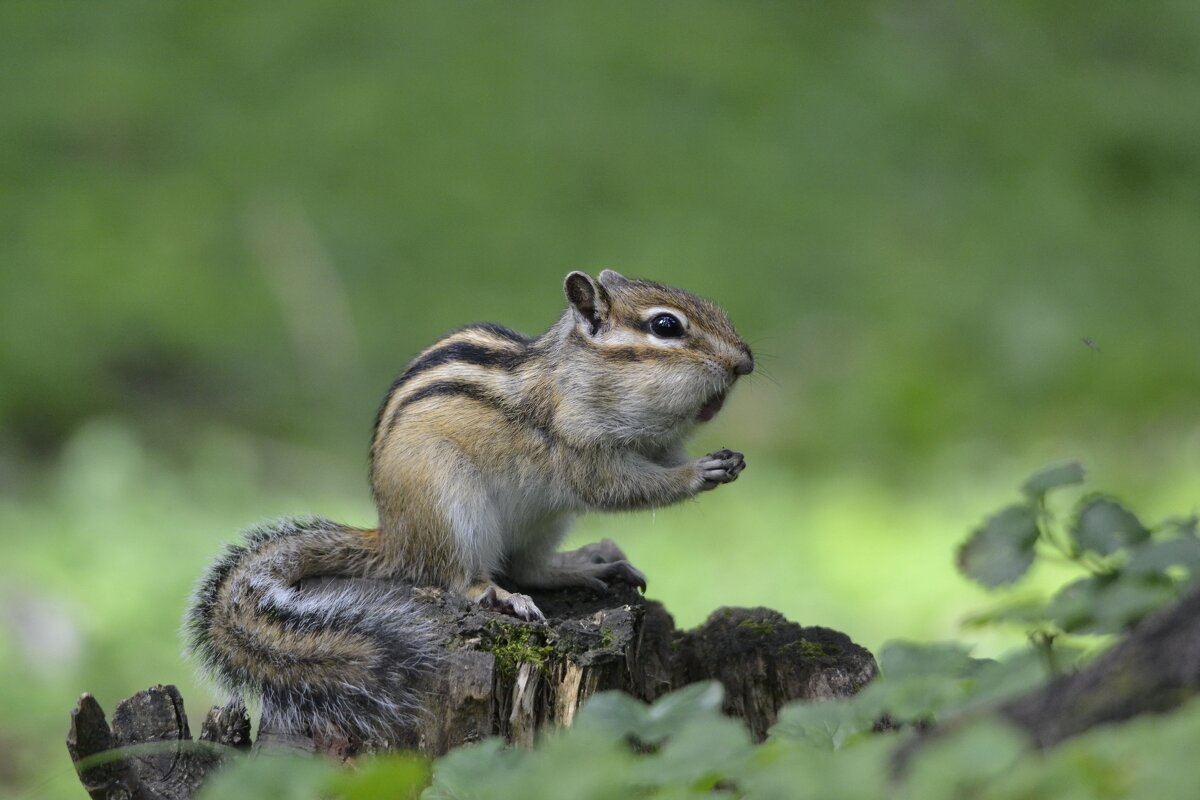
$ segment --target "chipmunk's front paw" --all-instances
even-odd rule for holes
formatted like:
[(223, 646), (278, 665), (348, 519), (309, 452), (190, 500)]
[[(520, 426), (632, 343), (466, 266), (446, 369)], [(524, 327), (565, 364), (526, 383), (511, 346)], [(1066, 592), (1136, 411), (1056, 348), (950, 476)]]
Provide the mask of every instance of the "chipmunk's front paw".
[(493, 584), (484, 589), (475, 602), (481, 608), (507, 614), (526, 621), (545, 621), (545, 616), (528, 595), (511, 593)]
[(720, 485), (734, 481), (745, 468), (744, 456), (740, 453), (724, 449), (717, 452), (709, 454), (700, 459), (697, 465), (703, 481), (700, 491), (705, 491), (713, 489)]

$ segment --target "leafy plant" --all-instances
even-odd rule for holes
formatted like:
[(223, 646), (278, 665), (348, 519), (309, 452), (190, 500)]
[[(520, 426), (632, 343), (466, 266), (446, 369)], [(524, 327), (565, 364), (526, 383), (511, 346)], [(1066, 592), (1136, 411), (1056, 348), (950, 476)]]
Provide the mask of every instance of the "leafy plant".
[(989, 517), (959, 548), (957, 563), (962, 574), (989, 589), (1015, 585), (1024, 579), (1039, 560), (1056, 560), (1071, 565), (1081, 576), (1048, 599), (1019, 597), (967, 618), (970, 625), (1014, 623), (1026, 626), (1035, 640), (1047, 645), (1059, 634), (1110, 634), (1124, 631), (1148, 614), (1174, 600), (1197, 578), (1200, 555), (1196, 516), (1169, 519), (1152, 527), (1143, 523), (1136, 514), (1108, 495), (1093, 493), (1081, 497), (1067, 519), (1060, 518), (1049, 501), (1058, 491), (1084, 483), (1084, 470), (1077, 462), (1044, 469), (1030, 477), (1021, 487), (1024, 498)]

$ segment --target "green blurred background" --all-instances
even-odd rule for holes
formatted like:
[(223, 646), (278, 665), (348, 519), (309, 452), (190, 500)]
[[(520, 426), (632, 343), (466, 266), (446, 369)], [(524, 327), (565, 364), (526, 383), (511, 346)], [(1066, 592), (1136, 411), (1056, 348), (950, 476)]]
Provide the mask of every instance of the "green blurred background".
[(953, 546), (1038, 466), (1073, 457), (1086, 462), (1093, 485), (1117, 491), (1148, 519), (1196, 510), (1200, 480), (1200, 9), (1192, 2), (911, 2), (895, 3), (204, 3), (3, 3), (0, 14), (0, 796), (81, 797), (61, 743), (76, 694), (89, 689), (110, 712), (116, 700), (155, 682), (179, 683), (196, 718), (212, 698), (180, 657), (177, 629), (191, 583), (222, 543), (262, 518), (310, 512), (370, 525), (365, 452), (376, 407), (391, 378), (420, 347), (466, 321), (493, 320), (534, 334), (558, 317), (567, 270), (609, 268), (682, 286), (721, 302), (758, 354), (761, 367), (693, 447), (743, 449), (751, 466), (737, 484), (676, 509), (583, 521), (574, 539), (618, 538), (682, 625), (696, 624), (720, 604), (774, 606), (800, 622), (838, 627), (873, 649), (886, 639), (964, 637), (990, 655), (1020, 640), (959, 631), (958, 621), (985, 598), (953, 573)]

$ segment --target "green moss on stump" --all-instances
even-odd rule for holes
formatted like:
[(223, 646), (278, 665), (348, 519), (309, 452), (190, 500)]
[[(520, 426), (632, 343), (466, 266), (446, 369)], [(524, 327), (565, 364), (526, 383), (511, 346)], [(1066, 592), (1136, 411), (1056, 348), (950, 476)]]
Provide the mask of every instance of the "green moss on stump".
[(601, 636), (601, 646), (605, 648), (611, 647), (616, 642), (616, 633), (610, 628), (602, 627), (600, 632)]
[(826, 646), (801, 637), (796, 641), (790, 643), (781, 648), (785, 652), (794, 652), (804, 657), (814, 658), (835, 656), (841, 653), (841, 648), (836, 646)]
[(775, 623), (764, 621), (746, 620), (739, 623), (738, 627), (748, 630), (760, 636), (764, 637), (772, 635), (776, 629)]
[(529, 663), (543, 670), (554, 653), (554, 648), (543, 642), (540, 636), (532, 628), (492, 620), (487, 626), (485, 639), (483, 643), (484, 649), (495, 655), (497, 671), (506, 675), (514, 674), (519, 663)]

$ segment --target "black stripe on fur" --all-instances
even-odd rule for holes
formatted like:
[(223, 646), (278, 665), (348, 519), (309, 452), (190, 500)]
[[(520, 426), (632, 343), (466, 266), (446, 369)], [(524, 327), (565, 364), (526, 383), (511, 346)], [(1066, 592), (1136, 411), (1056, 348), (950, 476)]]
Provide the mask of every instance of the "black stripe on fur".
[[(525, 350), (518, 352), (490, 347), (476, 342), (456, 341), (435, 349), (408, 366), (404, 372), (394, 380), (378, 408), (373, 429), (371, 454), (371, 482), (373, 486), (374, 451), (385, 411), (395, 392), (414, 376), (438, 365), (453, 362), (467, 363), (507, 370), (515, 369), (528, 356)], [(479, 323), (462, 327), (442, 338), (448, 339), (463, 331), (479, 331), (524, 347), (528, 346), (533, 340), (508, 328), (490, 323)], [(396, 417), (394, 413), (388, 423), (388, 431), (394, 425)]]
[(498, 368), (505, 370), (512, 370), (524, 360), (526, 353), (507, 350), (500, 350), (471, 341), (456, 341), (432, 351), (411, 364), (395, 384), (397, 388), (418, 374), (445, 363), (458, 362)]
[[(201, 579), (185, 621), (186, 648), (198, 659), (203, 670), (231, 694), (262, 697), (263, 721), (278, 730), (326, 732), (385, 738), (412, 722), (419, 699), (415, 688), (434, 664), (436, 649), (431, 625), (408, 598), (405, 586), (386, 580), (335, 579), (316, 586), (285, 585), (278, 568), (279, 550), (263, 551), (284, 537), (298, 540), (289, 544), (310, 563), (322, 563), (323, 550), (349, 530), (321, 518), (272, 522), (247, 532), (243, 545), (230, 545)], [(324, 632), (335, 632), (361, 641), (366, 662), (352, 665), (367, 676), (360, 686), (345, 681), (351, 665), (338, 658), (286, 651), (279, 645), (289, 637), (266, 635), (272, 629), (287, 634), (303, 633), (318, 637)], [(219, 598), (228, 580), (244, 581), (230, 590), (244, 613), (252, 610), (251, 624), (240, 627), (234, 620), (222, 620)], [(233, 654), (213, 638), (213, 631), (220, 626), (224, 640), (232, 640)], [(318, 678), (305, 683), (296, 676), (299, 669)]]
[(488, 333), (518, 344), (526, 345), (532, 342), (532, 338), (508, 328), (494, 323), (478, 323), (466, 326), (459, 330), (476, 330)]
[(484, 404), (503, 410), (503, 405), (500, 399), (479, 385), (468, 381), (451, 380), (434, 382), (405, 398), (396, 409), (389, 424), (389, 428), (394, 426), (398, 417), (408, 406), (430, 397), (441, 396), (463, 396)]

